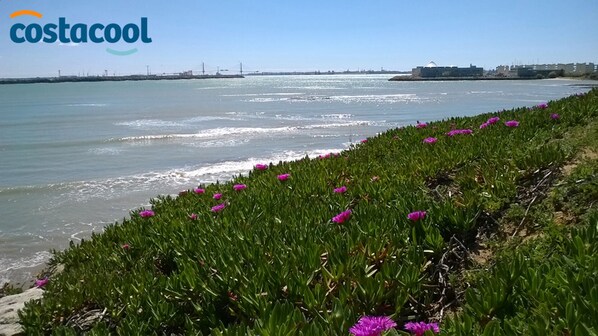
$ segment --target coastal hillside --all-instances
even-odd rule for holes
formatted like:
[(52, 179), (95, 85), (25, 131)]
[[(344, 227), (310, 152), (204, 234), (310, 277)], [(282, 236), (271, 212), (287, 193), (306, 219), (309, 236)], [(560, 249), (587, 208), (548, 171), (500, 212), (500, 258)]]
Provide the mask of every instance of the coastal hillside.
[(37, 282), (44, 290), (43, 300), (29, 302), (20, 315), (25, 334), (90, 335), (367, 335), (391, 334), (494, 335), (592, 335), (598, 333), (598, 288), (594, 280), (598, 271), (598, 215), (596, 202), (598, 195), (598, 89), (530, 108), (520, 108), (393, 129), (360, 142), (347, 151), (289, 162), (259, 164), (246, 176), (237, 176), (231, 182), (194, 186), (176, 196), (160, 196), (152, 200), (151, 207), (135, 210), (130, 216), (64, 251), (56, 251), (47, 273)]

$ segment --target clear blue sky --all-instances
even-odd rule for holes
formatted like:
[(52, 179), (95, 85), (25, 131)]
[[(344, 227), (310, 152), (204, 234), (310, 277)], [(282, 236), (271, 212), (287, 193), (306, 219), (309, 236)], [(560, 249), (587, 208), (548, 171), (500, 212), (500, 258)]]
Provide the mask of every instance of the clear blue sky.
[[(203, 61), (208, 71), (215, 71), (217, 67), (238, 71), (238, 63), (243, 62), (245, 71), (285, 71), (381, 69), (408, 70), (433, 60), (440, 65), (467, 66), (471, 63), (488, 69), (503, 64), (598, 62), (598, 0), (556, 0), (458, 1), (435, 0), (421, 1), (374, 0), (219, 0), (204, 1), (198, 0), (108, 0), (104, 1), (44, 0), (0, 0), (0, 77), (55, 76), (60, 68), (63, 75), (84, 73), (100, 74), (107, 70), (111, 74), (145, 73), (148, 64), (152, 73), (177, 72), (191, 69), (198, 72)], [(16, 23), (57, 23), (59, 17), (65, 17), (69, 23), (117, 23), (121, 25), (139, 22), (141, 17), (147, 17), (152, 44), (81, 44), (77, 45), (14, 43), (9, 38), (10, 27)], [(44, 15), (41, 19), (29, 16), (10, 18), (9, 14), (22, 9), (36, 10)], [(108, 47), (120, 50), (136, 47), (138, 52), (128, 56), (115, 56), (104, 51)]]

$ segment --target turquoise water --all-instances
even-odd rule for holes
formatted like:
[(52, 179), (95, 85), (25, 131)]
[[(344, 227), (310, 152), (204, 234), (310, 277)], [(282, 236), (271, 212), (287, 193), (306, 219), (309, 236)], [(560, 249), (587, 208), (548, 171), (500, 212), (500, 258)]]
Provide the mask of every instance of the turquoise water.
[(0, 86), (0, 283), (8, 281), (25, 281), (49, 256), (48, 250), (65, 248), (71, 240), (77, 241), (128, 215), (130, 210), (147, 204), (150, 198), (160, 194), (174, 194), (202, 183), (226, 180), (237, 174), (245, 173), (256, 164), (296, 159), (345, 149), (351, 144), (390, 128), (457, 116), (464, 116), (522, 106), (529, 106), (577, 93), (586, 92), (587, 88), (571, 85), (585, 82), (566, 80), (442, 82), (387, 82), (388, 76), (340, 75), (336, 76), (279, 76), (238, 79), (8, 85)]

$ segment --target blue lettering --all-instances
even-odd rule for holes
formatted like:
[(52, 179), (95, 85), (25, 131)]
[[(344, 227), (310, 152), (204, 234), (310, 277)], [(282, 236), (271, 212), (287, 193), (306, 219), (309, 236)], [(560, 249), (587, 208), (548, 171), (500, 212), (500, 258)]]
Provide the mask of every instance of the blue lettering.
[(142, 17), (141, 20), (141, 41), (144, 43), (151, 43), (152, 41), (153, 40), (149, 37), (148, 36), (147, 19), (146, 17)]
[(115, 23), (105, 25), (98, 23), (92, 24), (89, 28), (87, 24), (77, 23), (71, 26), (67, 21), (65, 17), (58, 17), (58, 24), (50, 23), (42, 25), (35, 23), (27, 25), (19, 22), (10, 27), (10, 39), (15, 43), (37, 43), (43, 40), (44, 43), (53, 43), (57, 41), (64, 43), (87, 43), (89, 39), (92, 43), (116, 43), (122, 40), (127, 43), (134, 43), (139, 41), (140, 38), (143, 43), (151, 43), (152, 39), (148, 35), (148, 18), (142, 17), (140, 26), (131, 22), (123, 27)]
[(87, 37), (88, 29), (87, 31), (87, 26), (88, 25), (79, 23), (74, 25), (73, 26), (70, 32), (70, 37), (72, 42), (77, 43), (86, 43), (87, 41)]
[(26, 27), (24, 24), (18, 23), (12, 26), (10, 30), (10, 36), (11, 40), (15, 43), (23, 43), (26, 41), (25, 38), (17, 36), (17, 31), (19, 30), (23, 31)]
[(58, 24), (59, 30), (59, 41), (66, 44), (71, 42), (69, 38), (67, 36), (66, 31), (69, 29), (70, 25), (66, 23), (66, 18), (60, 16), (59, 21), (59, 26)]
[[(132, 43), (136, 42), (139, 38), (140, 33), (139, 31), (139, 27), (136, 25), (131, 23), (129, 24), (128, 24), (123, 27), (122, 36), (123, 40), (128, 43)], [(132, 37), (130, 34), (128, 33), (132, 33)]]
[(99, 43), (105, 42), (103, 37), (98, 37), (98, 35), (96, 35), (96, 31), (98, 30), (102, 31), (104, 28), (104, 26), (105, 25), (97, 23), (99, 24), (92, 24), (89, 30), (89, 39), (92, 41), (90, 42)]
[[(121, 30), (120, 26), (114, 23), (112, 23), (105, 26), (104, 37), (106, 41), (110, 43), (114, 43), (118, 42), (121, 38)], [(113, 34), (110, 33), (113, 32)]]
[(42, 27), (38, 24), (31, 24), (26, 27), (25, 32), (25, 38), (28, 42), (32, 43), (36, 43), (40, 41), (42, 39), (43, 31)]
[(57, 34), (54, 29), (58, 28), (56, 24), (46, 24), (43, 28), (43, 29), (45, 36), (43, 39), (43, 42), (48, 43), (52, 43), (56, 42), (57, 38)]

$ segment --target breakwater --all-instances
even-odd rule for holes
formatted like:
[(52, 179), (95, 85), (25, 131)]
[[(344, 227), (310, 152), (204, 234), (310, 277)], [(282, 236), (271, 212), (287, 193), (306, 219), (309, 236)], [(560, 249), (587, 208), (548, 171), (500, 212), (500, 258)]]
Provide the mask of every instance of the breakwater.
[(20, 78), (8, 78), (0, 79), (0, 84), (21, 84), (44, 83), (56, 83), (79, 82), (93, 82), (116, 81), (135, 81), (158, 80), (169, 80), (192, 79), (216, 79), (245, 78), (241, 75), (177, 75), (138, 75), (116, 76), (72, 76), (50, 77)]

